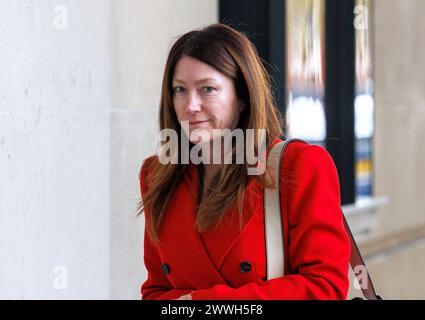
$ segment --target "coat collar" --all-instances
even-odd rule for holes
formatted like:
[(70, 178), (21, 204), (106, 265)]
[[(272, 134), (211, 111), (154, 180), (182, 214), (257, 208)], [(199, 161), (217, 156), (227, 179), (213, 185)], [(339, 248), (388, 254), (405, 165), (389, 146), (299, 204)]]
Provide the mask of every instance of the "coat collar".
[[(190, 164), (187, 168), (184, 181), (180, 184), (172, 197), (161, 228), (159, 236), (161, 243), (161, 250), (165, 261), (171, 266), (171, 270), (195, 288), (208, 288), (216, 284), (228, 284), (220, 272), (221, 264), (228, 253), (242, 235), (247, 226), (251, 222), (254, 215), (263, 214), (263, 189), (254, 178), (250, 177), (244, 194), (243, 211), (246, 218), (241, 231), (239, 227), (239, 221), (236, 202), (228, 211), (225, 217), (218, 227), (200, 234), (197, 230), (195, 225), (198, 194), (199, 190), (198, 183), (198, 171), (196, 165)], [(276, 138), (267, 149), (267, 154), (272, 146), (280, 140)]]

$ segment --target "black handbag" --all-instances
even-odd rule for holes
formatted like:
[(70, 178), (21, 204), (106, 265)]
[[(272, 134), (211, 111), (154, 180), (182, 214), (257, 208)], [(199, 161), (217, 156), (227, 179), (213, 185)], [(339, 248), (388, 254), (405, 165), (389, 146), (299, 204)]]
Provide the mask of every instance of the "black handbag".
[[(277, 188), (265, 188), (264, 193), (265, 234), (266, 240), (267, 280), (280, 277), (285, 275), (284, 264), (284, 256), (283, 233), (282, 218), (280, 204), (280, 186)], [(365, 272), (367, 276), (366, 284), (362, 283), (360, 287), (364, 297), (368, 300), (382, 300), (381, 296), (376, 294), (369, 272), (368, 272), (357, 245), (354, 239), (341, 208), (344, 224), (345, 228), (350, 239), (351, 249), (350, 263), (357, 280)], [(306, 143), (303, 139), (289, 139), (275, 144), (272, 148), (267, 159), (267, 163), (272, 169), (274, 181), (280, 181), (279, 177), (281, 170), (281, 162), (282, 156), (287, 145), (293, 141), (300, 141)], [(358, 275), (354, 271), (358, 270), (362, 270), (362, 274)], [(360, 296), (353, 299), (364, 300)]]

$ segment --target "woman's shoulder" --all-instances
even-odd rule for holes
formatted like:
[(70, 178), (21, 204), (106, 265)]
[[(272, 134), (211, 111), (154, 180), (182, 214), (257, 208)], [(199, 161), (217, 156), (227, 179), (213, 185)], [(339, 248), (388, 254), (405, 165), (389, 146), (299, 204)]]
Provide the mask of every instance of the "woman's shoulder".
[(327, 150), (322, 146), (301, 141), (293, 141), (288, 144), (282, 158), (282, 173), (292, 173), (292, 176), (300, 177), (305, 176), (314, 176), (318, 177), (324, 175), (337, 176), (337, 170), (333, 159)]
[(144, 174), (146, 174), (146, 170), (150, 170), (154, 163), (158, 161), (158, 156), (156, 155), (152, 155), (142, 160), (142, 163), (139, 172), (139, 178)]
[[(282, 161), (296, 163), (302, 160), (312, 161), (312, 162), (333, 160), (326, 149), (319, 145), (309, 143), (305, 141), (301, 140), (294, 140), (296, 141), (289, 142), (282, 157)], [(294, 161), (288, 161), (288, 159), (292, 160)]]
[(139, 178), (142, 190), (145, 185), (146, 185), (146, 181), (148, 173), (155, 169), (154, 168), (154, 167), (157, 162), (158, 164), (158, 156), (156, 155), (151, 155), (143, 160), (141, 166), (139, 170)]
[(336, 168), (333, 159), (327, 150), (323, 147), (319, 145), (310, 143), (301, 139), (295, 139), (286, 140), (276, 139), (271, 143), (269, 150), (274, 147), (277, 143), (286, 142), (286, 144), (281, 160), (281, 176), (292, 176), (298, 173), (302, 174), (304, 173), (322, 171), (320, 172), (326, 171), (329, 173), (336, 173)]

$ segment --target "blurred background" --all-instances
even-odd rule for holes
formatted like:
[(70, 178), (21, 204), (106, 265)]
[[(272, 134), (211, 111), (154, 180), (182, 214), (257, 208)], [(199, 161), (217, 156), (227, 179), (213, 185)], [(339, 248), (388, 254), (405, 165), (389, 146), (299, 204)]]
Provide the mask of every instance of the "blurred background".
[[(385, 299), (425, 299), (425, 169), (425, 40), (425, 1), (421, 0), (154, 0), (61, 0), (0, 0), (0, 299), (140, 299), (140, 286), (146, 276), (143, 261), (143, 216), (136, 218), (136, 207), (140, 196), (138, 173), (143, 159), (155, 152), (157, 132), (157, 114), (162, 75), (168, 50), (180, 34), (217, 22), (226, 23), (244, 32), (253, 41), (273, 78), (276, 101), (287, 122), (286, 136), (301, 138), (326, 148), (333, 157), (339, 173), (343, 209), (374, 281), (375, 288)], [(352, 273), (349, 297), (360, 296)]]

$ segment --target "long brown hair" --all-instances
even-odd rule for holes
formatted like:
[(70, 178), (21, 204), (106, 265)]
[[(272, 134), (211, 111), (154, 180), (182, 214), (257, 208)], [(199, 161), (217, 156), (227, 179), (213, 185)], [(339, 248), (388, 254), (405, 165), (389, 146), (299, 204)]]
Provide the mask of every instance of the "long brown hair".
[[(160, 130), (167, 129), (174, 129), (178, 134), (180, 142), (180, 126), (173, 105), (173, 98), (172, 81), (176, 64), (184, 56), (192, 57), (213, 67), (225, 75), (233, 79), (237, 95), (244, 102), (245, 107), (241, 114), (237, 127), (243, 130), (254, 129), (256, 134), (258, 129), (266, 129), (266, 145), (283, 134), (283, 120), (273, 100), (270, 79), (267, 72), (258, 55), (256, 48), (244, 34), (224, 24), (214, 24), (199, 30), (191, 31), (181, 36), (172, 47), (169, 53), (163, 76), (159, 115)], [(243, 164), (222, 164), (220, 170), (213, 178), (208, 192), (197, 209), (196, 224), (199, 232), (203, 232), (209, 228), (218, 225), (229, 208), (237, 201), (240, 221), (242, 217), (243, 196), (248, 179), (247, 172), (248, 164), (245, 160)], [(147, 230), (152, 240), (158, 240), (159, 229), (171, 197), (178, 185), (183, 179), (188, 164), (160, 164), (156, 156), (146, 169), (147, 174), (143, 178), (142, 184), (148, 185), (147, 190), (139, 204), (138, 211), (140, 215), (144, 210), (147, 217)], [(268, 185), (264, 175), (252, 176), (263, 185)], [(254, 151), (258, 152), (257, 138), (255, 138)], [(179, 149), (179, 160), (181, 158)]]

